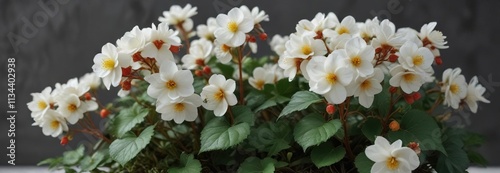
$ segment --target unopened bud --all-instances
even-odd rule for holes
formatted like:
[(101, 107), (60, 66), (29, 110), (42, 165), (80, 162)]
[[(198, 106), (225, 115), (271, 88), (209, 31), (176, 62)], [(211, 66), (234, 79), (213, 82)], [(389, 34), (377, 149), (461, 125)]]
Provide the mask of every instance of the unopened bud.
[(335, 113), (335, 109), (334, 105), (330, 104), (328, 104), (326, 108), (326, 112), (331, 115)]
[(265, 40), (267, 40), (267, 36), (268, 37), (266, 33), (260, 33), (259, 36), (260, 39), (264, 41)]
[(397, 55), (393, 54), (392, 53), (389, 57), (389, 61), (393, 63), (397, 61), (399, 57)]
[(395, 120), (391, 121), (391, 123), (389, 125), (389, 129), (390, 127), (391, 131), (396, 131), (400, 130), (400, 126), (399, 122), (398, 122)]
[(100, 112), (100, 114), (101, 118), (105, 118), (111, 113), (106, 109), (102, 109)]
[(421, 150), (419, 146), (419, 143), (414, 142), (410, 142), (408, 145), (408, 147), (415, 151), (415, 152), (417, 155), (421, 153)]

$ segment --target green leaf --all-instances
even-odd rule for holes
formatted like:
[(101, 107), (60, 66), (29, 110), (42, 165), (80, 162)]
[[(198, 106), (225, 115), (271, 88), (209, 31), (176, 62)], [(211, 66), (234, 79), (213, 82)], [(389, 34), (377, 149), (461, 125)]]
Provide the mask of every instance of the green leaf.
[(85, 149), (84, 145), (80, 145), (76, 150), (64, 152), (63, 157), (63, 163), (66, 165), (72, 165), (77, 164), (84, 155), (84, 151)]
[(261, 125), (256, 129), (252, 130), (252, 134), (249, 137), (249, 144), (256, 148), (260, 151), (264, 152), (268, 152), (268, 156), (272, 156), (283, 150), (288, 148), (292, 146), (289, 145), (293, 139), (291, 126), (289, 125), (287, 121), (279, 121), (275, 123), (268, 122)]
[(355, 165), (359, 173), (370, 173), (372, 167), (374, 163), (374, 162), (369, 159), (366, 155), (365, 152), (361, 152), (355, 159)]
[(382, 126), (380, 120), (379, 120), (375, 118), (368, 118), (363, 124), (361, 129), (363, 134), (371, 141), (373, 142), (374, 141), (376, 136), (380, 136), (380, 135), (382, 131)]
[(237, 171), (239, 173), (273, 173), (275, 170), (275, 164), (277, 161), (271, 158), (266, 158), (262, 159), (262, 160), (256, 157), (250, 157), (246, 159), (245, 160), (240, 166)]
[(130, 160), (135, 157), (138, 153), (148, 145), (154, 133), (154, 129), (155, 125), (151, 125), (142, 131), (140, 135), (137, 137), (129, 137), (121, 139), (117, 139), (110, 144), (109, 148), (109, 152), (112, 159), (116, 161), (122, 165), (124, 165)]
[(469, 162), (476, 164), (480, 166), (485, 167), (488, 165), (488, 161), (479, 153), (475, 151), (469, 150), (468, 152), (467, 150), (467, 155), (469, 160), (471, 161)]
[(37, 164), (37, 166), (46, 165), (48, 164), (50, 170), (51, 169), (56, 168), (60, 166), (61, 166), (63, 159), (63, 157), (58, 157), (54, 158), (49, 158), (42, 161)]
[(232, 126), (226, 121), (225, 117), (218, 117), (210, 120), (201, 132), (201, 144), (200, 153), (213, 150), (224, 149), (234, 146), (238, 144), (248, 137), (250, 133), (250, 126), (248, 123), (244, 122)]
[(440, 153), (439, 156), (436, 167), (436, 172), (445, 172), (464, 173), (469, 166), (470, 163), (468, 157), (467, 153), (463, 150), (464, 144), (461, 134), (456, 132), (455, 129), (447, 129), (444, 133), (444, 138), (443, 145), (445, 146), (447, 154)]
[(293, 80), (290, 82), (287, 77), (282, 79), (276, 82), (277, 93), (282, 96), (289, 98), (298, 91), (299, 91), (298, 82), (298, 80)]
[(95, 152), (92, 156), (85, 156), (80, 163), (80, 168), (81, 166), (82, 171), (91, 171), (97, 168), (97, 166), (104, 161), (105, 161), (106, 155), (109, 155), (109, 151), (107, 150), (102, 150), (104, 151), (99, 151)]
[(293, 95), (288, 105), (284, 108), (282, 112), (280, 113), (279, 118), (283, 116), (287, 115), (293, 112), (303, 110), (307, 108), (312, 104), (314, 103), (321, 102), (322, 100), (318, 95), (312, 92), (308, 91), (299, 91)]
[(235, 119), (234, 119), (236, 124), (239, 123), (245, 122), (249, 124), (251, 126), (253, 126), (255, 122), (255, 116), (254, 114), (249, 107), (245, 106), (237, 105), (238, 106), (231, 107)]
[(397, 131), (392, 131), (388, 132), (388, 138), (392, 143), (400, 138), (403, 142), (403, 146), (407, 145), (410, 142), (418, 142), (422, 150), (437, 150), (446, 153), (443, 147), (441, 139), (441, 130), (434, 119), (425, 112), (421, 110), (409, 110), (403, 117), (400, 123), (401, 130)]
[(329, 166), (340, 161), (344, 157), (346, 152), (344, 148), (340, 146), (334, 148), (331, 144), (327, 143), (323, 143), (317, 147), (314, 147), (311, 152), (311, 161), (319, 168), (326, 166)]
[(207, 83), (206, 80), (200, 77), (199, 78), (195, 78), (194, 83), (193, 81), (193, 86), (195, 90), (195, 93), (201, 93), (202, 90), (204, 86), (206, 86)]
[(374, 102), (375, 103), (374, 105), (376, 106), (379, 113), (379, 115), (381, 115), (383, 117), (387, 116), (389, 114), (388, 110), (389, 112), (390, 99), (391, 95), (388, 90), (390, 86), (388, 80), (389, 82), (390, 77), (389, 76), (385, 76), (383, 84), (383, 89), (381, 93), (375, 95)]
[(135, 125), (144, 121), (144, 119), (148, 114), (149, 113), (147, 109), (143, 108), (142, 106), (137, 103), (135, 103), (132, 107), (125, 109), (121, 110), (119, 114), (115, 117), (113, 127), (113, 132), (114, 130), (116, 136), (119, 137), (123, 137), (123, 135), (131, 130)]
[(296, 125), (294, 131), (294, 138), (297, 143), (303, 147), (304, 151), (309, 147), (320, 144), (320, 143), (324, 142), (334, 135), (342, 126), (341, 122), (337, 119), (326, 122), (323, 117), (318, 114), (310, 114), (301, 119)]
[(188, 154), (182, 153), (180, 157), (181, 167), (173, 167), (169, 169), (168, 170), (169, 173), (192, 173), (201, 172), (202, 170), (202, 166), (200, 162), (201, 161), (196, 160), (192, 154), (186, 155)]
[[(235, 69), (230, 65), (223, 64), (219, 63), (217, 63), (216, 66), (220, 71), (220, 74), (224, 75), (227, 78), (225, 79), (229, 79), (232, 78), (233, 74), (236, 69)], [(216, 72), (218, 71), (214, 71), (214, 73)]]

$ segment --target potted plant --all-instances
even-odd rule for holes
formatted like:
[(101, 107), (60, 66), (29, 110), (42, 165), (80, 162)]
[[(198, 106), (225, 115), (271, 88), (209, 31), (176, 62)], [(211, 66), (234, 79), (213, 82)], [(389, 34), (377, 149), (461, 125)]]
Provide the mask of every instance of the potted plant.
[[(197, 8), (188, 4), (184, 7), (174, 5), (159, 18), (160, 23), (144, 28), (134, 27), (114, 43), (106, 43), (94, 58), (93, 72), (32, 94), (34, 99), (28, 105), (36, 126), (40, 126), (44, 135), (60, 138), (62, 146), (68, 144), (76, 134), (86, 133), (101, 139), (91, 148), (80, 147), (75, 150), (67, 151), (60, 157), (46, 159), (39, 164), (68, 171), (153, 172), (431, 172), (464, 172), (470, 164), (484, 165), (485, 161), (475, 150), (482, 142), (481, 136), (446, 122), (457, 111), (477, 112), (477, 102), (490, 103), (482, 96), (485, 90), (475, 76), (467, 83), (459, 68), (445, 70), (442, 76), (435, 76), (433, 67), (444, 63), (439, 50), (448, 48), (444, 35), (436, 29), (436, 22), (425, 23), (419, 31), (409, 28), (396, 28), (392, 21), (374, 18), (359, 23), (351, 15), (340, 19), (332, 12), (327, 14), (319, 13), (311, 20), (304, 19), (298, 22), (295, 32), (286, 37), (277, 35), (269, 39), (261, 23), (269, 20), (268, 15), (257, 7), (251, 8), (241, 6), (195, 27), (190, 18), (197, 14)], [(97, 91), (103, 86), (109, 90), (111, 86), (121, 88), (115, 101), (107, 104), (101, 103)], [(264, 46), (268, 40), (274, 53), (261, 57), (252, 57), (258, 46)], [(103, 128), (99, 128), (92, 120), (95, 115), (108, 120)]]

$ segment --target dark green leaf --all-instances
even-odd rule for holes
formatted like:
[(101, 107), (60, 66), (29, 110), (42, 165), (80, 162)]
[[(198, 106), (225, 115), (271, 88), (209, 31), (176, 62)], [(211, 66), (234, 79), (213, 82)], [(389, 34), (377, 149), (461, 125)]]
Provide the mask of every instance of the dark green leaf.
[(277, 91), (279, 95), (289, 98), (295, 93), (300, 90), (299, 89), (298, 84), (298, 80), (292, 80), (291, 82), (287, 79), (289, 78), (284, 78), (280, 80), (276, 83), (276, 85)]
[(368, 118), (363, 124), (361, 129), (363, 134), (371, 141), (373, 142), (374, 141), (376, 136), (380, 136), (380, 135), (382, 131), (382, 126), (380, 120), (379, 120), (375, 118)]
[(389, 76), (385, 76), (383, 83), (383, 88), (382, 92), (375, 95), (374, 102), (374, 106), (376, 106), (379, 113), (379, 115), (381, 115), (383, 117), (387, 116), (389, 114), (389, 110), (390, 100), (391, 95), (388, 90), (390, 86), (388, 80), (389, 82), (390, 77)]
[(201, 172), (202, 170), (202, 166), (200, 162), (201, 161), (196, 160), (192, 154), (186, 155), (188, 154), (182, 153), (180, 157), (181, 167), (173, 167), (169, 169), (168, 170), (169, 173), (192, 173)]
[(334, 147), (331, 144), (327, 143), (323, 143), (317, 147), (314, 147), (311, 152), (311, 161), (319, 168), (326, 166), (329, 166), (340, 161), (344, 157), (346, 152), (344, 148), (342, 146)]
[(73, 165), (77, 163), (84, 156), (84, 152), (85, 148), (84, 145), (80, 145), (76, 150), (64, 152), (63, 157), (63, 163), (66, 165)]
[(207, 124), (201, 132), (201, 144), (200, 153), (202, 152), (221, 149), (225, 149), (234, 146), (238, 144), (248, 137), (250, 133), (250, 126), (248, 123), (244, 122), (232, 126), (226, 121), (225, 117), (219, 117), (213, 119), (209, 122)]
[(63, 157), (57, 157), (55, 158), (49, 158), (42, 161), (37, 164), (37, 166), (48, 165), (49, 167), (49, 169), (53, 169), (58, 167), (61, 166), (63, 159)]
[(292, 140), (293, 139), (291, 126), (289, 125), (287, 121), (279, 121), (275, 123), (269, 122), (261, 125), (256, 129), (252, 130), (252, 134), (249, 137), (249, 144), (253, 146), (259, 150), (259, 151), (268, 152), (268, 157), (276, 154), (280, 151), (289, 148)]
[(367, 158), (365, 152), (361, 152), (355, 159), (355, 165), (359, 173), (370, 173), (372, 167), (374, 163), (374, 162)]
[(129, 132), (135, 125), (144, 121), (144, 119), (148, 114), (149, 113), (147, 109), (143, 108), (142, 106), (137, 103), (135, 103), (132, 107), (125, 109), (122, 110), (115, 118), (113, 126), (113, 132), (114, 130), (116, 136), (118, 137), (122, 137), (125, 133)]
[(249, 107), (245, 106), (238, 105), (231, 108), (235, 119), (235, 124), (244, 122), (248, 123), (251, 126), (253, 126), (255, 121), (255, 116), (253, 112), (251, 111)]
[(293, 95), (290, 101), (280, 114), (279, 117), (281, 117), (289, 114), (293, 112), (303, 110), (307, 108), (312, 104), (314, 103), (321, 102), (322, 100), (318, 95), (312, 92), (308, 91), (299, 91)]
[(294, 131), (294, 138), (297, 143), (303, 147), (304, 151), (311, 146), (318, 145), (323, 142), (324, 142), (334, 135), (342, 126), (341, 122), (337, 119), (326, 122), (323, 117), (317, 114), (310, 114), (301, 119), (296, 125)]
[(463, 150), (464, 145), (462, 137), (459, 133), (454, 132), (454, 129), (448, 129), (443, 134), (444, 138), (443, 145), (445, 146), (447, 155), (440, 153), (439, 156), (436, 167), (436, 172), (446, 172), (461, 173), (466, 172), (466, 170), (469, 166), (470, 163), (468, 157), (467, 153)]
[[(221, 71), (219, 72), (227, 78), (225, 79), (229, 79), (232, 78), (233, 74), (237, 69), (235, 69), (230, 65), (229, 65), (219, 63), (215, 65), (217, 66), (216, 67)], [(214, 73), (217, 72), (216, 70)]]
[(117, 139), (110, 144), (109, 148), (109, 152), (112, 159), (116, 161), (122, 165), (124, 165), (130, 160), (135, 157), (138, 153), (148, 145), (154, 133), (154, 125), (152, 125), (143, 130), (139, 136), (137, 137), (129, 137), (121, 139)]
[(262, 159), (262, 160), (256, 157), (250, 157), (246, 159), (245, 160), (240, 166), (237, 171), (239, 173), (273, 173), (275, 170), (275, 165), (274, 165), (277, 161), (271, 158), (266, 158)]

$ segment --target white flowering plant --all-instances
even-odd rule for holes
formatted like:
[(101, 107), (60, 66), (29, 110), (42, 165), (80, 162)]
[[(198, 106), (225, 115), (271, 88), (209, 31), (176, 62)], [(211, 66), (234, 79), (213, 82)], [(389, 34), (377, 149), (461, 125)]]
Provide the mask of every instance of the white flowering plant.
[[(409, 28), (396, 28), (392, 21), (373, 18), (361, 23), (349, 15), (341, 20), (333, 13), (318, 13), (312, 20), (302, 19), (296, 26), (296, 31), (288, 36), (275, 35), (270, 40), (260, 23), (270, 20), (268, 15), (257, 7), (251, 9), (245, 6), (231, 9), (227, 14), (220, 14), (195, 28), (191, 17), (197, 14), (197, 8), (188, 4), (184, 7), (174, 5), (159, 18), (159, 24), (144, 28), (135, 27), (113, 43), (106, 43), (94, 58), (93, 72), (33, 94), (33, 101), (27, 104), (36, 126), (41, 126), (44, 135), (60, 138), (62, 146), (68, 144), (76, 134), (87, 133), (100, 139), (93, 148), (80, 147), (72, 151), (68, 151), (61, 157), (44, 160), (40, 164), (48, 164), (52, 168), (63, 168), (67, 171), (154, 172), (367, 172), (375, 173), (398, 172), (465, 172), (469, 164), (486, 165), (486, 160), (474, 150), (483, 142), (482, 137), (446, 120), (459, 111), (477, 112), (479, 102), (490, 103), (483, 96), (485, 89), (475, 76), (467, 83), (459, 68), (445, 70), (441, 78), (434, 76), (434, 67), (443, 64), (439, 50), (448, 48), (444, 35), (435, 29), (436, 21), (423, 25), (419, 31)], [(121, 88), (116, 101), (103, 106), (96, 93), (103, 86), (109, 90), (111, 86)], [(256, 58), (252, 56), (266, 40), (274, 51), (267, 56)], [(96, 127), (93, 118), (96, 114), (107, 120), (104, 127)]]

